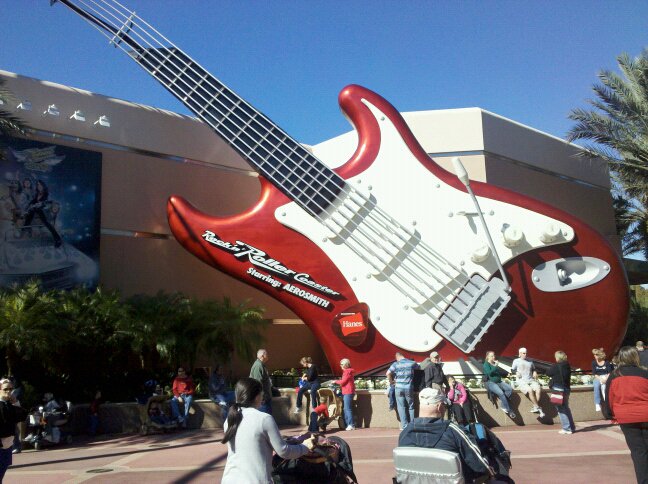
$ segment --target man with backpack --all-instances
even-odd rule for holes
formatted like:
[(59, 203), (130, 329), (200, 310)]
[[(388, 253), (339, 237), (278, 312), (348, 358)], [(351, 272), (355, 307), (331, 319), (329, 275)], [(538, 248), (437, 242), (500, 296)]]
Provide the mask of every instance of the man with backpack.
[[(442, 419), (446, 410), (447, 400), (443, 392), (435, 388), (424, 388), (419, 395), (419, 417), (414, 419), (408, 427), (401, 432), (398, 443), (399, 447), (422, 447), (439, 449), (457, 453), (461, 462), (463, 475), (467, 483), (477, 479), (485, 479), (496, 478), (495, 482), (513, 482), (507, 476), (509, 465), (500, 466), (497, 460), (501, 458), (508, 461), (508, 453), (499, 440), (483, 426), (472, 424), (467, 428), (471, 434), (455, 423)], [(483, 442), (478, 442), (472, 432), (483, 433)]]

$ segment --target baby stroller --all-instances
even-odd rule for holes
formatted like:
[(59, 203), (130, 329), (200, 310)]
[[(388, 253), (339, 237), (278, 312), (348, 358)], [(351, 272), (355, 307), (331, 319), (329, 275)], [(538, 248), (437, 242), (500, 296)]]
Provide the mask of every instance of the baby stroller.
[[(278, 484), (290, 483), (295, 484), (357, 484), (357, 479), (354, 473), (350, 448), (344, 440), (338, 437), (320, 437), (315, 447), (307, 454), (297, 459), (282, 459), (276, 454), (273, 458), (273, 483)], [(291, 437), (285, 440), (290, 444), (298, 444), (309, 438), (311, 434), (305, 434), (298, 437)]]
[(343, 402), (340, 387), (337, 385), (332, 384), (327, 389), (326, 387), (318, 389), (318, 393), (320, 404), (315, 410), (318, 414), (317, 425), (320, 428), (322, 432), (325, 432), (328, 425), (337, 420), (340, 430), (345, 428), (345, 424), (343, 416)]
[(149, 397), (145, 404), (140, 406), (140, 435), (144, 436), (150, 433), (165, 433), (171, 430), (177, 429), (178, 425), (177, 421), (172, 421), (169, 416), (164, 413), (163, 407), (169, 399), (166, 395), (154, 395)]
[(57, 402), (50, 393), (45, 395), (46, 404), (37, 408), (29, 414), (27, 422), (27, 429), (29, 433), (23, 441), (23, 444), (32, 445), (36, 451), (48, 446), (56, 445), (62, 443), (72, 443), (72, 436), (68, 433), (61, 432), (61, 427), (68, 423), (71, 415), (72, 405), (70, 401)]

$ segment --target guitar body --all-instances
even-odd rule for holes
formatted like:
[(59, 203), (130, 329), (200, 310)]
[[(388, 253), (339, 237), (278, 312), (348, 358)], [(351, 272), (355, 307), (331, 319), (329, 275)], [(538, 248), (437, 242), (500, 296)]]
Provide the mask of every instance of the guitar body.
[[(522, 345), (529, 348), (534, 358), (551, 361), (556, 350), (566, 351), (573, 365), (586, 366), (591, 359), (591, 348), (600, 347), (615, 351), (625, 334), (629, 299), (625, 273), (618, 254), (599, 233), (571, 215), (520, 194), (484, 183), (471, 183), (493, 237), (510, 286), (510, 300), (469, 347), (448, 339), (435, 323), (448, 305), (474, 291), (469, 280), (475, 274), (490, 282), (500, 277), (494, 257), (474, 257), (485, 237), (470, 211), (472, 204), (461, 182), (426, 155), (397, 111), (379, 95), (358, 86), (349, 86), (340, 93), (340, 105), (358, 131), (359, 145), (351, 159), (335, 172), (407, 229), (405, 242), (402, 237), (383, 249), (390, 259), (383, 268), (384, 258), (358, 255), (346, 239), (374, 228), (368, 221), (380, 219), (382, 212), (367, 202), (342, 229), (335, 230), (336, 213), (327, 212), (319, 222), (261, 176), (262, 192), (258, 203), (235, 217), (218, 218), (207, 215), (177, 196), (170, 197), (167, 209), (170, 227), (178, 242), (204, 262), (272, 296), (294, 311), (311, 329), (322, 346), (333, 369), (341, 358), (349, 358), (358, 373), (392, 362), (396, 350), (419, 360), (435, 348), (447, 361), (482, 355), (488, 350), (513, 356)], [(509, 226), (519, 227), (524, 234), (523, 242), (510, 246), (500, 243), (500, 234)], [(558, 229), (558, 235), (551, 240), (541, 233), (547, 225)], [(425, 268), (429, 258), (442, 262)], [(370, 235), (367, 240), (385, 244)]]

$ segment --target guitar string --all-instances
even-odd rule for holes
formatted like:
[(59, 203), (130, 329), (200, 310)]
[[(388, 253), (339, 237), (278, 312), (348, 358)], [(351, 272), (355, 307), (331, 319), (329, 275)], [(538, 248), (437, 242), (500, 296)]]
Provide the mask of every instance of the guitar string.
[[(432, 256), (441, 261), (441, 263), (436, 262), (427, 258), (423, 254), (419, 254), (416, 252), (414, 252), (414, 255), (419, 255), (423, 260), (423, 262), (426, 262), (433, 266), (440, 272), (450, 279), (450, 282), (455, 282), (457, 278), (461, 278), (461, 276), (466, 277), (461, 270), (454, 266), (448, 260), (444, 259), (427, 247), (425, 247), (425, 244), (420, 244), (429, 251)], [(381, 225), (386, 229), (390, 231), (408, 245), (412, 246), (409, 240), (413, 234), (408, 231), (402, 227), (399, 227), (406, 233), (408, 237), (404, 237), (400, 234), (395, 232), (393, 228), (388, 225), (390, 223), (395, 226), (400, 225), (394, 219), (387, 216), (383, 213), (385, 220)], [(442, 290), (448, 283), (448, 281), (443, 281), (433, 272), (428, 271), (427, 268), (419, 263), (418, 265), (420, 269), (427, 273), (431, 277), (437, 281), (440, 285)], [(253, 121), (255, 117), (265, 117), (253, 107), (251, 106), (239, 97), (236, 103), (229, 99), (227, 100), (233, 105), (238, 105), (241, 101), (247, 105), (249, 109), (255, 112), (255, 116), (246, 123), (248, 125)], [(185, 61), (174, 55), (174, 57), (182, 62), (187, 68), (191, 68), (197, 75), (202, 77), (200, 82), (202, 82), (206, 79), (208, 80), (207, 76), (211, 76), (213, 78), (207, 71), (201, 68), (204, 72), (204, 74), (195, 71), (191, 65), (186, 63)], [(174, 84), (177, 80), (180, 80), (192, 90), (188, 93), (182, 93), (189, 95), (193, 92), (196, 91), (198, 86), (191, 87), (184, 79), (180, 78), (180, 76), (176, 74), (176, 79), (169, 84)], [(114, 2), (119, 5), (127, 12), (131, 14), (126, 20), (124, 23), (124, 27), (128, 21), (132, 25), (128, 27), (130, 31), (133, 25), (132, 20), (133, 17), (138, 18), (137, 15), (130, 12), (126, 8), (122, 6), (117, 2)], [(173, 43), (168, 40), (153, 27), (144, 20), (140, 18), (140, 21), (147, 25), (168, 43), (177, 48)], [(173, 52), (171, 52), (164, 46), (162, 44), (158, 39), (156, 39), (142, 27), (138, 26), (143, 30), (145, 34), (153, 39), (156, 43), (164, 48), (170, 53), (173, 54)], [(449, 273), (443, 267), (444, 265), (448, 265), (458, 273), (454, 276)], [(282, 132), (286, 139), (291, 139), (296, 146), (299, 146), (303, 152), (303, 148), (298, 143), (293, 140), (284, 132), (280, 128), (277, 130)], [(370, 229), (378, 236), (384, 238), (384, 234), (378, 230), (373, 227), (369, 226)], [(228, 113), (224, 114), (221, 111), (222, 118), (227, 118), (233, 111), (226, 106), (224, 106), (228, 111)], [(227, 95), (227, 92), (223, 90), (228, 88), (218, 81), (218, 80), (214, 79), (222, 85), (219, 96), (223, 94)], [(330, 173), (338, 178), (340, 183), (345, 183), (335, 172), (329, 169), (329, 173)], [(393, 246), (397, 249), (401, 249), (393, 241), (387, 240)], [(301, 165), (294, 165), (298, 168), (304, 171), (305, 174), (311, 174), (307, 171), (305, 171)], [(136, 34), (149, 45), (153, 47), (146, 39), (144, 39), (140, 34)], [(301, 155), (289, 147), (288, 147), (291, 151), (299, 156), (303, 159), (303, 155)], [(429, 288), (438, 293), (439, 289), (429, 285)], [(330, 192), (334, 197), (336, 194), (331, 192), (330, 188), (325, 185), (324, 188)], [(470, 291), (466, 286), (465, 291), (469, 296), (473, 296)], [(266, 163), (268, 158), (273, 154), (270, 151), (267, 157), (263, 161), (263, 163)], [(450, 296), (454, 298), (454, 291), (449, 287)], [(253, 153), (255, 150), (255, 148), (248, 145), (247, 146)], [(348, 206), (345, 201), (345, 207), (351, 211), (354, 209)], [(276, 125), (266, 118), (267, 121), (272, 124), (275, 128), (279, 128)], [(216, 123), (221, 126), (222, 122), (215, 118)], [(376, 240), (364, 234), (367, 238), (373, 242)], [(262, 134), (257, 131), (258, 130), (253, 129), (258, 135), (263, 136)], [(382, 212), (379, 206), (374, 208), (378, 211)], [(217, 127), (212, 124), (214, 123), (207, 123), (216, 129)], [(315, 191), (315, 188), (309, 183), (307, 182), (311, 188)], [(279, 141), (285, 145), (285, 140), (279, 140)], [(283, 164), (282, 160), (278, 159), (277, 161), (281, 164)], [(237, 114), (234, 115), (244, 122), (246, 122), (240, 118)], [(299, 189), (299, 187), (294, 183), (292, 185)], [(240, 129), (239, 134), (243, 131), (244, 127)], [(202, 95), (203, 100), (209, 102)], [(326, 224), (322, 221), (320, 217), (320, 221), (326, 226)], [(278, 139), (276, 135), (272, 133), (274, 137)], [(217, 88), (210, 83), (211, 87)], [(239, 136), (237, 135), (232, 132), (233, 136)], [(251, 153), (248, 153), (245, 155), (250, 156)], [(296, 174), (294, 170), (290, 170), (295, 174)], [(319, 171), (320, 174), (327, 175)], [(380, 219), (375, 220), (380, 223)], [(220, 102), (217, 96), (216, 100)], [(357, 193), (353, 188), (352, 191)], [(303, 180), (304, 182), (303, 177), (299, 177)], [(189, 58), (191, 60), (197, 65), (193, 60)], [(208, 113), (212, 116), (214, 114)], [(328, 169), (327, 166), (323, 168)], [(264, 146), (263, 148), (268, 151)], [(236, 95), (232, 91), (232, 94)], [(317, 162), (317, 159), (313, 157)], [(275, 169), (274, 165), (272, 169)], [(327, 180), (331, 180), (328, 177)], [(339, 184), (336, 186), (339, 188)], [(161, 65), (164, 67), (164, 64)], [(461, 284), (458, 285), (461, 287)], [(212, 105), (212, 107), (216, 107)], [(476, 285), (477, 289), (479, 289)], [(185, 55), (187, 54), (182, 53)], [(424, 294), (421, 295), (425, 296)], [(272, 132), (272, 130), (269, 131)], [(299, 196), (296, 197), (299, 198)], [(445, 303), (446, 302), (444, 298)], [(120, 20), (122, 19), (117, 19)], [(416, 274), (411, 274), (414, 275)]]
[[(423, 264), (420, 263), (416, 264), (416, 260), (411, 260), (415, 265), (418, 265), (418, 268), (424, 272), (431, 278), (436, 280), (440, 285), (441, 290), (447, 286), (449, 282), (455, 282), (459, 279), (464, 278), (465, 291), (469, 297), (475, 296), (471, 292), (467, 285), (465, 280), (467, 278), (460, 269), (455, 266), (446, 259), (441, 257), (424, 244), (420, 244), (422, 248), (427, 250), (433, 258), (437, 259), (441, 262), (436, 262), (435, 260), (431, 260), (429, 256), (427, 257), (423, 254), (419, 253), (419, 251), (416, 251), (412, 254), (415, 256), (419, 256), (423, 260)], [(408, 231), (402, 227), (400, 227), (407, 235), (406, 237), (394, 231), (393, 227), (389, 226), (390, 223), (395, 226), (400, 225), (395, 220), (389, 217), (384, 213), (380, 207), (374, 207), (376, 211), (379, 215), (382, 214), (384, 219), (381, 223), (380, 219), (374, 217), (375, 221), (379, 223), (385, 229), (391, 232), (399, 238), (403, 243), (404, 241), (406, 247), (414, 248), (410, 242), (411, 238), (413, 234)], [(207, 76), (212, 76), (205, 70), (201, 68), (204, 72), (204, 74), (199, 72), (192, 68), (190, 64), (188, 64), (177, 56), (173, 55), (178, 59), (187, 67), (192, 69), (199, 77), (201, 77), (200, 83), (204, 82), (207, 78)], [(437, 271), (445, 275), (450, 281), (445, 281), (440, 279), (435, 272), (428, 270), (425, 266), (425, 262), (435, 267)], [(186, 81), (176, 74), (176, 78), (170, 84), (176, 83), (177, 79), (184, 83), (187, 87), (191, 89), (189, 93), (183, 93), (189, 95), (193, 92), (196, 91), (198, 86), (191, 87)], [(126, 8), (122, 6), (122, 8), (131, 14), (125, 21), (123, 19), (119, 19), (125, 26), (127, 22), (130, 23), (129, 30), (132, 28), (132, 18), (134, 17), (139, 18), (131, 12), (129, 12)], [(226, 106), (223, 107), (229, 111), (223, 115), (223, 113), (219, 111), (223, 118), (223, 119), (227, 119), (233, 112), (235, 116), (245, 123), (243, 119)], [(285, 144), (285, 140), (277, 137), (275, 133), (270, 130), (274, 137), (281, 143), (288, 147), (289, 150), (296, 154), (303, 159), (303, 155), (300, 154), (294, 151), (294, 148), (291, 148)], [(265, 147), (261, 146), (264, 150), (268, 151), (268, 156), (265, 157), (260, 165), (260, 168), (263, 168), (262, 164), (269, 163), (267, 161), (269, 157), (273, 155), (273, 153), (278, 148), (276, 148), (271, 152)], [(248, 105), (249, 109), (255, 112), (255, 116), (245, 124), (248, 125), (253, 121), (255, 117), (264, 117), (263, 115), (251, 106)], [(171, 42), (158, 32), (144, 20), (140, 18), (140, 21), (146, 24), (168, 43), (175, 47), (172, 42)], [(219, 96), (223, 95), (223, 94), (227, 96), (227, 92), (223, 90), (228, 88), (224, 85), (220, 89), (212, 85), (214, 84), (209, 83), (211, 87), (220, 91)], [(156, 39), (142, 27), (138, 26), (143, 30), (145, 34), (152, 38), (157, 44), (165, 48), (160, 41)], [(378, 236), (383, 238), (385, 237), (383, 233), (371, 226), (367, 227)], [(454, 275), (450, 274), (447, 270), (444, 269), (444, 265), (447, 265), (454, 270), (458, 274)], [(293, 140), (284, 132), (278, 129), (287, 139), (291, 139), (296, 146), (299, 146), (302, 151), (304, 151), (299, 144)], [(326, 167), (323, 168), (327, 169), (333, 175), (338, 177), (341, 183), (345, 183), (335, 172), (331, 170)], [(216, 124), (221, 125), (223, 124), (223, 121), (219, 120), (212, 114), (207, 111), (207, 113), (215, 118)], [(427, 285), (431, 290), (439, 294), (439, 288), (432, 286)], [(455, 293), (450, 286), (447, 289), (450, 294), (450, 297), (455, 297)], [(304, 169), (301, 165), (294, 165), (298, 168), (302, 170), (305, 174), (310, 175), (310, 173)], [(401, 248), (391, 240), (387, 240), (394, 248), (399, 249)], [(336, 196), (336, 194), (332, 192), (328, 186), (324, 184), (324, 188), (328, 191), (334, 196)], [(345, 200), (344, 206), (351, 211), (353, 211), (353, 207), (348, 206)], [(235, 102), (228, 98), (228, 102), (235, 106), (239, 104)], [(136, 34), (149, 45), (152, 45), (148, 41), (141, 36), (142, 35)], [(253, 153), (257, 150), (253, 147), (246, 145)], [(216, 129), (219, 127), (214, 125), (214, 123), (209, 123), (209, 120), (205, 120)], [(275, 128), (279, 128), (276, 125), (266, 118), (267, 121), (272, 124)], [(257, 129), (252, 128), (259, 136), (264, 136), (256, 130)], [(376, 240), (364, 234), (367, 238), (373, 242)], [(238, 98), (238, 102), (240, 103), (241, 101), (247, 105), (244, 100)], [(281, 159), (277, 159), (278, 162), (283, 165), (284, 164)], [(293, 186), (298, 189), (300, 189), (297, 184), (293, 183)], [(237, 134), (228, 129), (236, 138)], [(289, 168), (293, 174), (299, 175), (293, 170)], [(324, 172), (318, 171), (318, 173), (327, 176)], [(201, 95), (204, 101), (207, 101), (210, 105), (211, 103), (207, 100)], [(311, 188), (315, 189), (310, 183), (306, 182)], [(457, 284), (461, 289), (461, 283), (457, 282)], [(465, 303), (467, 302), (460, 297), (460, 300)], [(273, 170), (277, 168), (273, 165), (271, 165)], [(238, 133), (242, 132), (245, 127), (243, 127)], [(220, 103), (220, 101), (217, 96), (216, 101)], [(264, 138), (264, 140), (267, 139), (267, 134)], [(245, 155), (250, 156), (250, 152)], [(301, 177), (300, 177), (302, 181), (306, 181)], [(299, 194), (295, 197), (299, 199)], [(222, 85), (219, 80), (215, 80), (218, 82)], [(170, 80), (166, 75), (165, 77), (170, 81)], [(127, 15), (122, 14), (125, 18)], [(217, 109), (213, 104), (212, 107)], [(357, 193), (353, 188), (352, 191)], [(203, 110), (206, 111), (206, 110), (203, 106)], [(444, 297), (444, 302), (447, 302)], [(169, 51), (170, 54), (174, 54), (173, 53)], [(330, 229), (334, 232), (336, 230)], [(224, 129), (227, 129), (226, 125)], [(328, 177), (327, 180), (331, 180)], [(469, 279), (468, 282), (472, 282)], [(226, 140), (228, 138), (225, 136)], [(337, 186), (339, 189), (339, 184)], [(476, 285), (475, 287), (479, 289)], [(161, 65), (164, 67), (164, 64)], [(200, 116), (204, 117), (205, 115)], [(119, 5), (117, 1), (116, 3)], [(197, 63), (193, 62), (197, 65)]]
[[(413, 289), (429, 301), (429, 296), (426, 294), (422, 292), (416, 287), (411, 284), (410, 285), (408, 280), (404, 281)], [(177, 79), (181, 81), (189, 87), (190, 87), (185, 80), (181, 78), (177, 73), (176, 75), (176, 79), (169, 83), (171, 84), (176, 83)], [(365, 245), (360, 242), (361, 241), (356, 240), (355, 242), (359, 245), (366, 251), (370, 253), (371, 253), (371, 250)], [(349, 248), (353, 249), (356, 254), (363, 259), (366, 260), (366, 255), (361, 253), (356, 249), (352, 247)], [(132, 14), (130, 18), (125, 21), (131, 24), (129, 26), (129, 32), (132, 28), (133, 24), (132, 19), (133, 17)], [(404, 295), (409, 298), (412, 299), (411, 294), (399, 288)], [(439, 311), (440, 313), (444, 313), (444, 310), (440, 308), (435, 304), (432, 302)], [(377, 258), (384, 264), (388, 266), (390, 264), (386, 264), (384, 260), (378, 256)], [(439, 291), (435, 289), (435, 288), (428, 285), (428, 286), (438, 294), (440, 292)], [(380, 270), (381, 269), (374, 264), (371, 264), (376, 270)], [(436, 319), (436, 316), (431, 314), (427, 311), (426, 312), (434, 319)], [(418, 277), (418, 275), (410, 271), (410, 274), (415, 277)], [(186, 62), (182, 61), (185, 65), (185, 67), (191, 67), (190, 65), (186, 64)], [(326, 226), (327, 226), (325, 222), (320, 218), (320, 221)], [(441, 299), (443, 299), (447, 304), (447, 301), (441, 294)], [(165, 48), (165, 51), (169, 52), (168, 48)], [(452, 290), (448, 289), (451, 293), (451, 295), (453, 294)], [(170, 80), (166, 75), (167, 81), (171, 81)], [(254, 148), (247, 146), (252, 150), (254, 149)], [(339, 225), (340, 225), (337, 221), (333, 220)], [(139, 64), (143, 67), (146, 67), (141, 64), (142, 63)], [(144, 39), (143, 40), (148, 43), (149, 42)], [(383, 236), (383, 233), (378, 235)], [(332, 230), (330, 226), (327, 227)], [(376, 257), (376, 255), (374, 252), (374, 257)], [(204, 76), (202, 80), (206, 79), (205, 78)], [(164, 64), (162, 64), (162, 67), (164, 67)], [(222, 88), (220, 92), (223, 92)], [(229, 115), (232, 111), (230, 109), (230, 111)], [(444, 283), (440, 281), (442, 285)], [(141, 38), (139, 34), (137, 35)], [(371, 240), (375, 241), (376, 240), (370, 239)], [(122, 30), (120, 28), (120, 30), (118, 32)], [(408, 235), (412, 235), (410, 234), (408, 233)], [(366, 262), (370, 262), (372, 261), (368, 261)], [(401, 279), (403, 279), (402, 277), (401, 275)], [(426, 303), (422, 303), (420, 304), (424, 304)], [(151, 64), (150, 62), (147, 63)], [(464, 303), (466, 303), (465, 300)], [(114, 36), (113, 39), (115, 38)], [(426, 281), (421, 281), (424, 282)], [(442, 288), (444, 287), (443, 285)], [(413, 301), (416, 302), (418, 301)]]
[[(204, 80), (208, 78), (202, 74), (195, 71), (191, 65), (186, 63), (185, 61), (174, 55), (178, 60), (184, 64), (186, 68), (188, 68), (193, 69), (195, 73), (202, 77), (201, 81), (199, 82), (204, 82)], [(176, 78), (172, 81), (166, 76), (168, 81), (172, 84), (177, 83), (178, 79), (180, 81), (188, 87), (190, 87), (185, 80), (181, 78), (179, 74), (176, 74)], [(124, 25), (125, 27), (126, 23), (131, 23), (128, 27), (129, 31), (133, 29), (132, 28), (134, 24), (132, 21), (133, 15), (129, 18), (125, 20)], [(239, 116), (230, 109), (227, 108), (227, 106), (223, 106), (228, 110), (228, 112), (226, 116), (233, 113), (236, 116), (240, 118), (240, 116)], [(195, 86), (190, 93), (187, 94), (186, 92), (182, 91), (183, 94), (191, 95), (194, 92), (198, 90), (197, 87), (199, 86)], [(388, 263), (386, 264), (384, 260), (379, 256), (377, 258), (384, 264), (389, 267), (392, 267)], [(425, 298), (429, 298), (429, 296), (421, 291), (416, 291), (420, 293), (419, 294)], [(366, 259), (366, 255), (356, 252), (358, 251), (355, 251), (357, 255), (364, 259)], [(321, 217), (316, 217), (319, 218), (322, 223), (330, 229), (332, 230), (331, 227), (326, 224), (324, 220), (321, 219)], [(169, 49), (166, 47), (162, 46), (165, 50), (167, 52), (171, 54), (173, 54), (173, 52)], [(365, 246), (359, 241), (355, 241), (366, 250), (369, 249)], [(377, 242), (373, 238), (364, 234), (370, 241), (375, 242)], [(404, 230), (405, 233), (411, 237), (413, 234), (406, 230)], [(435, 288), (428, 285), (428, 286), (438, 294), (438, 290)], [(252, 151), (256, 150), (255, 149), (255, 148), (248, 145), (246, 146)], [(311, 188), (315, 188), (312, 185), (302, 178), (302, 180), (306, 182)], [(345, 228), (336, 220), (333, 221), (340, 226), (341, 228)], [(411, 299), (412, 299), (410, 294), (409, 293), (405, 293), (403, 294)], [(247, 122), (247, 126), (248, 125), (255, 119), (253, 117), (251, 120)], [(220, 90), (222, 95), (222, 93), (228, 94), (221, 88)], [(443, 313), (442, 309), (435, 305), (439, 311)], [(384, 238), (384, 236), (382, 233), (378, 233), (378, 235)], [(378, 270), (380, 270), (380, 268), (375, 266), (375, 264), (374, 263), (374, 268)], [(269, 153), (269, 155), (265, 158), (267, 159), (273, 153)], [(441, 282), (443, 288), (443, 282), (439, 279), (437, 278), (438, 281)], [(350, 211), (353, 208), (347, 206), (347, 207)], [(150, 44), (149, 42), (142, 38), (146, 43)], [(411, 285), (409, 286), (413, 288), (413, 289), (417, 289)], [(451, 289), (450, 291), (453, 296), (454, 294)], [(397, 269), (393, 271), (395, 274), (398, 269)], [(357, 196), (357, 191), (356, 193), (354, 189), (353, 191)], [(215, 116), (213, 114), (209, 113), (211, 116)], [(291, 169), (292, 173), (297, 174), (292, 170)], [(141, 35), (137, 34), (140, 38), (141, 38)], [(162, 65), (160, 66), (165, 67), (163, 63)], [(208, 75), (210, 73), (204, 72)], [(276, 136), (273, 132), (272, 134), (276, 137)], [(389, 241), (387, 242), (391, 242), (394, 246), (393, 242)], [(148, 64), (152, 65), (149, 61)], [(212, 85), (213, 89), (214, 88), (216, 87)], [(232, 102), (232, 101), (228, 99), (228, 101)], [(290, 151), (294, 152), (294, 149)], [(306, 174), (310, 174), (307, 171)], [(348, 192), (344, 193), (348, 195)], [(373, 257), (376, 257), (375, 253)], [(411, 274), (415, 276), (417, 274)], [(433, 277), (436, 274), (432, 274)], [(432, 316), (435, 318), (436, 320), (436, 316)], [(298, 187), (293, 183), (294, 186)], [(143, 29), (146, 34), (146, 32), (143, 28), (142, 31)], [(296, 154), (299, 156), (298, 152)], [(327, 186), (326, 188), (330, 190)], [(409, 245), (409, 240), (407, 242)], [(218, 98), (215, 100), (218, 101)], [(118, 33), (116, 37), (119, 35)], [(320, 174), (324, 174), (322, 173), (320, 172)], [(398, 235), (400, 234), (396, 234), (394, 235)], [(367, 252), (371, 252), (370, 250)], [(445, 298), (443, 298), (444, 300), (445, 302)], [(142, 27), (137, 26), (140, 28)], [(123, 47), (122, 50), (124, 50)], [(227, 127), (224, 128), (227, 129)], [(283, 142), (283, 140), (280, 141)], [(322, 208), (321, 205), (320, 208)], [(351, 222), (351, 220), (348, 221)], [(167, 60), (169, 59), (164, 59)], [(146, 66), (141, 66), (144, 67)], [(174, 66), (177, 67), (179, 66)], [(158, 70), (159, 72), (159, 67)], [(214, 107), (216, 106), (211, 106)], [(211, 124), (213, 123), (208, 123)], [(375, 228), (374, 231), (375, 233)]]
[[(451, 296), (454, 294), (451, 288), (446, 288), (444, 284), (448, 284), (443, 281), (442, 281), (433, 273), (429, 274), (434, 277), (441, 285), (441, 289), (447, 289), (449, 293), (450, 291)], [(419, 289), (411, 284), (407, 284), (422, 296), (427, 299), (429, 300), (429, 299), (428, 295), (419, 290), (417, 290)], [(185, 80), (181, 78), (177, 73), (176, 75), (176, 79), (169, 83), (171, 84), (176, 83), (177, 80), (180, 80), (189, 87), (190, 87)], [(356, 240), (355, 242), (359, 244), (364, 250), (370, 253), (371, 253), (371, 250), (365, 245)], [(133, 15), (126, 20), (130, 25), (129, 26), (129, 31), (132, 29), (133, 23), (132, 21)], [(357, 250), (353, 251), (361, 258), (366, 260), (366, 255), (361, 253)], [(382, 258), (378, 256), (377, 258), (385, 265), (389, 267), (391, 267), (389, 263), (388, 265)], [(440, 291), (438, 289), (428, 285), (438, 296)], [(410, 298), (411, 299), (412, 299), (411, 294), (401, 290), (405, 296)], [(418, 275), (414, 273), (406, 267), (404, 268), (409, 271), (412, 276), (417, 277)], [(364, 236), (368, 238), (371, 241), (375, 243), (376, 241), (365, 233)], [(468, 303), (459, 296), (459, 298), (464, 304), (468, 305)], [(441, 314), (442, 312), (443, 314), (444, 310), (435, 305)], [(379, 271), (381, 269), (374, 264), (372, 264), (375, 269)], [(441, 295), (441, 299), (445, 302), (449, 302)], [(185, 67), (191, 67), (190, 65), (186, 64), (186, 62), (182, 61), (185, 65)], [(206, 76), (203, 75), (203, 77), (201, 81), (205, 81)], [(327, 225), (320, 217), (320, 219), (325, 226), (327, 226)], [(383, 233), (378, 233), (379, 236), (384, 237)], [(337, 224), (341, 226), (341, 224), (335, 220), (333, 221), (337, 223)], [(420, 304), (424, 304), (417, 301), (413, 301)], [(169, 82), (171, 80), (166, 76), (164, 77), (166, 77)], [(334, 230), (329, 226), (327, 227), (332, 230)], [(436, 316), (430, 315), (434, 318), (436, 318)], [(196, 90), (195, 86), (192, 91)], [(409, 283), (409, 281), (405, 280), (406, 283)], [(142, 38), (141, 35), (138, 34), (139, 37)], [(118, 32), (121, 32), (121, 29), (119, 29)], [(253, 148), (248, 146), (248, 148), (255, 149)], [(149, 42), (144, 39), (142, 40), (144, 40), (148, 43)], [(374, 253), (374, 257), (376, 257), (376, 254)], [(168, 49), (164, 49), (167, 51), (168, 53)], [(164, 64), (162, 64), (162, 67), (164, 67)], [(222, 88), (220, 92), (223, 92)], [(376, 232), (375, 228), (373, 232)], [(187, 94), (185, 93), (183, 92), (183, 94)], [(347, 208), (351, 208), (349, 207), (347, 206)], [(412, 235), (410, 234), (408, 233), (408, 235)], [(373, 230), (373, 227), (369, 227), (372, 228)], [(353, 250), (353, 247), (349, 247), (352, 248)], [(151, 64), (150, 61), (149, 64)], [(230, 112), (232, 112), (231, 109)], [(124, 28), (123, 26), (122, 29)], [(115, 38), (114, 36), (113, 39)], [(146, 66), (141, 66), (144, 67)], [(198, 74), (201, 75), (203, 74)], [(424, 282), (426, 281), (421, 281)]]

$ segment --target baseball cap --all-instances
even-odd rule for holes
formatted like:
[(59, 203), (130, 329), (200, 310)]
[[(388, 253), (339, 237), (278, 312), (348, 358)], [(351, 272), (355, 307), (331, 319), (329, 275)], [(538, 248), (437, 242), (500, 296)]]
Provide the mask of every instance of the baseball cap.
[(441, 390), (434, 388), (424, 388), (419, 394), (419, 400), (421, 405), (434, 405), (442, 402), (447, 404), (447, 399), (445, 395)]
[(432, 353), (431, 351), (430, 357), (431, 357), (435, 358), (440, 356), (438, 352), (434, 351)]

